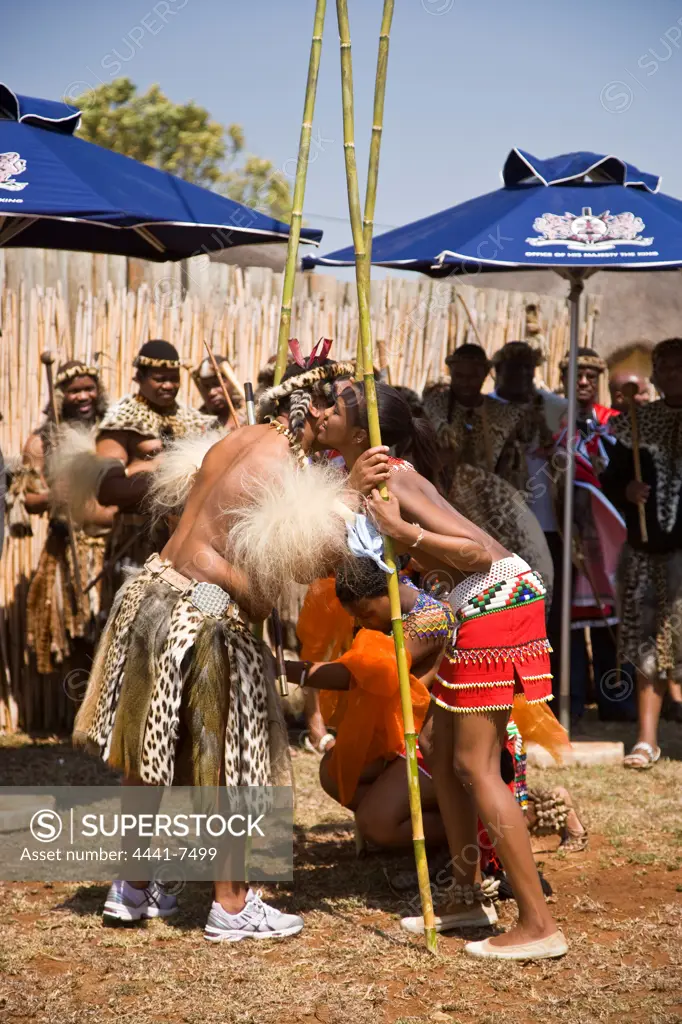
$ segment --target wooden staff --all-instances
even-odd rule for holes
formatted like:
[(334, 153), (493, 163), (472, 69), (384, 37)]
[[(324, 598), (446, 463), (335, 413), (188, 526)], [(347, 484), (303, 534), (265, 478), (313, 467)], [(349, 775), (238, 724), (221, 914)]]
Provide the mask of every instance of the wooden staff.
[[(341, 56), (344, 146), (350, 217), (354, 244), (360, 333), (362, 344), (362, 361), (370, 440), (372, 447), (382, 444), (373, 367), (373, 352), (369, 303), (369, 284), (368, 261), (361, 214), (354, 141), (354, 110), (351, 47), (347, 0), (336, 0)], [(416, 747), (417, 738), (415, 727), (410, 685), (410, 676), (404, 638), (399, 583), (391, 538), (384, 537), (384, 559), (390, 571), (387, 578), (404, 726), (405, 750), (414, 852), (418, 878), (427, 950), (436, 952), (437, 939), (424, 835)], [(380, 490), (385, 499), (389, 494), (384, 484)]]
[(240, 424), (233, 404), (223, 377), (221, 373), (214, 355), (205, 337), (204, 344), (210, 361), (221, 388), (223, 394), (234, 422), (236, 428), (240, 429)]
[[(642, 483), (641, 464), (637, 411), (637, 407), (634, 398), (638, 390), (636, 382), (628, 382), (622, 387), (622, 392), (628, 403), (631, 426), (633, 459), (635, 478), (637, 482)], [(646, 515), (644, 503), (637, 502), (638, 509), (641, 541), (648, 544), (648, 535), (646, 523)]]
[[(70, 547), (73, 561), (74, 579), (74, 584), (79, 604), (84, 595), (80, 566), (75, 538), (75, 530), (71, 514), (67, 504), (66, 515)], [(55, 395), (52, 366), (55, 360), (51, 352), (47, 351), (41, 353), (41, 361), (45, 367), (48, 384), (49, 401), (55, 426), (58, 430), (60, 424), (60, 420), (55, 399)]]

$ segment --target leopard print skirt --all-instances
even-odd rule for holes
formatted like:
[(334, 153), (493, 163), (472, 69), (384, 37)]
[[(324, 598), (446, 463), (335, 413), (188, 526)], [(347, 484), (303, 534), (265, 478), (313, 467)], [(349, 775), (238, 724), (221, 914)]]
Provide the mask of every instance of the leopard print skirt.
[(75, 723), (74, 742), (92, 748), (112, 767), (151, 785), (238, 786), (291, 785), (291, 770), (286, 731), (276, 690), (273, 659), (269, 650), (239, 621), (215, 618), (200, 611), (184, 596), (143, 569), (131, 577), (119, 590), (96, 655), (85, 698)]
[(620, 619), (619, 646), (620, 661), (630, 661), (649, 679), (669, 677), (682, 682), (682, 550), (657, 556), (638, 550), (625, 543), (618, 568), (618, 602)]

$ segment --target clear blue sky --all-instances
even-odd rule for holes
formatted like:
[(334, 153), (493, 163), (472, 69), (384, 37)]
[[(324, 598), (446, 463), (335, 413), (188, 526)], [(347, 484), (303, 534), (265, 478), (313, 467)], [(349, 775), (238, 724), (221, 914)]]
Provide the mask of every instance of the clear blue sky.
[[(384, 135), (376, 219), (379, 229), (404, 223), (497, 187), (502, 159), (514, 144), (543, 157), (580, 148), (619, 155), (647, 170), (663, 174), (663, 190), (682, 198), (682, 147), (679, 118), (682, 89), (682, 4), (668, 0), (574, 0), (567, 2), (540, 0), (396, 0), (389, 66)], [(157, 81), (174, 101), (197, 100), (218, 120), (243, 124), (249, 149), (294, 175), (315, 0), (93, 0), (25, 0), (4, 6), (2, 79), (17, 91), (57, 99), (123, 73), (143, 88)], [(314, 128), (318, 155), (310, 167), (305, 205), (306, 222), (325, 229), (322, 252), (350, 242), (343, 161), (338, 40), (334, 0), (329, 0)], [(367, 157), (381, 0), (349, 0), (356, 99), (356, 141), (363, 180)]]

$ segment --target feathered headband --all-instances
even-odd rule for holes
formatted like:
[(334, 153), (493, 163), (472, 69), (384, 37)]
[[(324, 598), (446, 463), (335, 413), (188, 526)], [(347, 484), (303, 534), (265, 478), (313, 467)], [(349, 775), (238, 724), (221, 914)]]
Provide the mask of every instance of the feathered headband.
[(295, 433), (302, 431), (311, 401), (313, 386), (328, 384), (338, 378), (352, 376), (356, 368), (355, 361), (333, 362), (326, 358), (332, 343), (330, 339), (321, 339), (306, 360), (302, 356), (297, 339), (292, 339), (290, 346), (296, 365), (302, 368), (301, 373), (292, 373), (293, 366), (288, 371), (291, 375), (280, 383), (264, 391), (260, 398), (257, 414), (258, 423), (277, 415), (279, 403), (284, 399), (289, 399), (289, 428)]

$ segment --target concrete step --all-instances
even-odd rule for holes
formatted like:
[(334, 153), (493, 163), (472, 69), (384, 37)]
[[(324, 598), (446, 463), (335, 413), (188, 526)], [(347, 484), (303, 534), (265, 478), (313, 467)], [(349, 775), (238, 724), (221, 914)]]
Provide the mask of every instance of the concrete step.
[[(581, 766), (604, 765), (619, 765), (622, 761), (625, 754), (624, 744), (620, 742), (610, 742), (598, 740), (585, 740), (571, 742), (572, 756), (563, 763)], [(534, 743), (529, 743), (526, 748), (529, 766), (540, 768), (548, 768), (557, 767), (557, 763), (552, 756), (542, 747)]]

